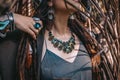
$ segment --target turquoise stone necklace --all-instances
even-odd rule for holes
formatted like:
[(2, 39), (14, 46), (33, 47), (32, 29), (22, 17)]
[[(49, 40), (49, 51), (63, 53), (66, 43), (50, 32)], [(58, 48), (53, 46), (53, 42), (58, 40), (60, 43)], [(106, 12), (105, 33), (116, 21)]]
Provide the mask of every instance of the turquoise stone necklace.
[(48, 40), (51, 41), (51, 42), (56, 49), (57, 47), (59, 51), (60, 50), (61, 52), (61, 50), (65, 53), (70, 54), (68, 53), (72, 52), (73, 48), (74, 50), (75, 42), (75, 38), (73, 34), (72, 35), (69, 40), (65, 42), (65, 41), (60, 40), (54, 37), (54, 36), (50, 30), (49, 32), (49, 36)]

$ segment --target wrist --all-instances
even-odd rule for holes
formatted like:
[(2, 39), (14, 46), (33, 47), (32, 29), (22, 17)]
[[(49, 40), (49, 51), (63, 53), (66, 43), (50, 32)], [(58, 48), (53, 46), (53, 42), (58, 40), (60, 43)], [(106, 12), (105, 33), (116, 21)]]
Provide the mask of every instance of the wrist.
[(10, 23), (14, 23), (14, 17), (12, 12), (8, 12), (10, 13), (7, 13), (8, 19), (10, 22)]
[(10, 13), (7, 13), (8, 19), (10, 23), (9, 22), (10, 27), (9, 30), (11, 31), (15, 30), (14, 25), (14, 16), (12, 12), (8, 12)]
[(14, 24), (17, 25), (19, 24), (20, 19), (19, 18), (19, 14), (13, 13), (14, 19)]

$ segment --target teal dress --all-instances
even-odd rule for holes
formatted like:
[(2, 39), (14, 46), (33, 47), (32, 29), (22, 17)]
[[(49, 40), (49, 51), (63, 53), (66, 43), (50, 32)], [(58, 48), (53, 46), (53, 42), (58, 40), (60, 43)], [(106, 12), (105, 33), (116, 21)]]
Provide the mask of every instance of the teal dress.
[(46, 48), (46, 52), (44, 57), (42, 61), (42, 65), (41, 67), (42, 71), (42, 75), (44, 79), (42, 80), (49, 80), (60, 79), (75, 80), (92, 80), (92, 72), (91, 61), (89, 56), (87, 52), (86, 54), (86, 50), (84, 46), (82, 45), (80, 45), (80, 49), (83, 51), (79, 51), (76, 58), (75, 59), (73, 63), (70, 63), (64, 60), (55, 54), (51, 51), (47, 49)]

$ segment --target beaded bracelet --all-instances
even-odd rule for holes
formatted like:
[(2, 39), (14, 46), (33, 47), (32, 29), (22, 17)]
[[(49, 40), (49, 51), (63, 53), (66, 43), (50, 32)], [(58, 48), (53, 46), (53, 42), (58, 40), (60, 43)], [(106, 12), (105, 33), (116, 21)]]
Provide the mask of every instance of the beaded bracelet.
[(14, 22), (14, 19), (13, 14), (14, 13), (11, 12), (7, 13), (8, 19), (10, 22)]
[(7, 13), (7, 17), (9, 18), (3, 21), (0, 21), (0, 37), (4, 38), (5, 36), (6, 38), (6, 32), (3, 31), (9, 26), (7, 25), (11, 25), (11, 27), (9, 28), (11, 32), (13, 29), (13, 24), (14, 22), (13, 13), (9, 12), (11, 13)]
[(14, 13), (11, 12), (7, 13), (8, 19), (10, 22), (11, 28), (10, 26), (10, 31), (13, 31), (14, 29), (14, 19), (13, 14)]

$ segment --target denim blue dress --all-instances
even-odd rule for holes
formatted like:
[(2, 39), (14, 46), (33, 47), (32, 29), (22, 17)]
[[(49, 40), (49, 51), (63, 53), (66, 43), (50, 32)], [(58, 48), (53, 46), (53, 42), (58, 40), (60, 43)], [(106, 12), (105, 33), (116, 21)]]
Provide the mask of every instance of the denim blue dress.
[(92, 70), (90, 57), (89, 56), (87, 52), (86, 51), (85, 47), (82, 45), (80, 45), (80, 49), (81, 49), (78, 53), (76, 58), (75, 59), (73, 63), (68, 62), (64, 60), (55, 54), (51, 51), (47, 49), (46, 50), (45, 56), (44, 57), (42, 61), (42, 67), (41, 65), (42, 73), (44, 80), (49, 80), (60, 79), (75, 80), (92, 80), (92, 73), (91, 69)]

